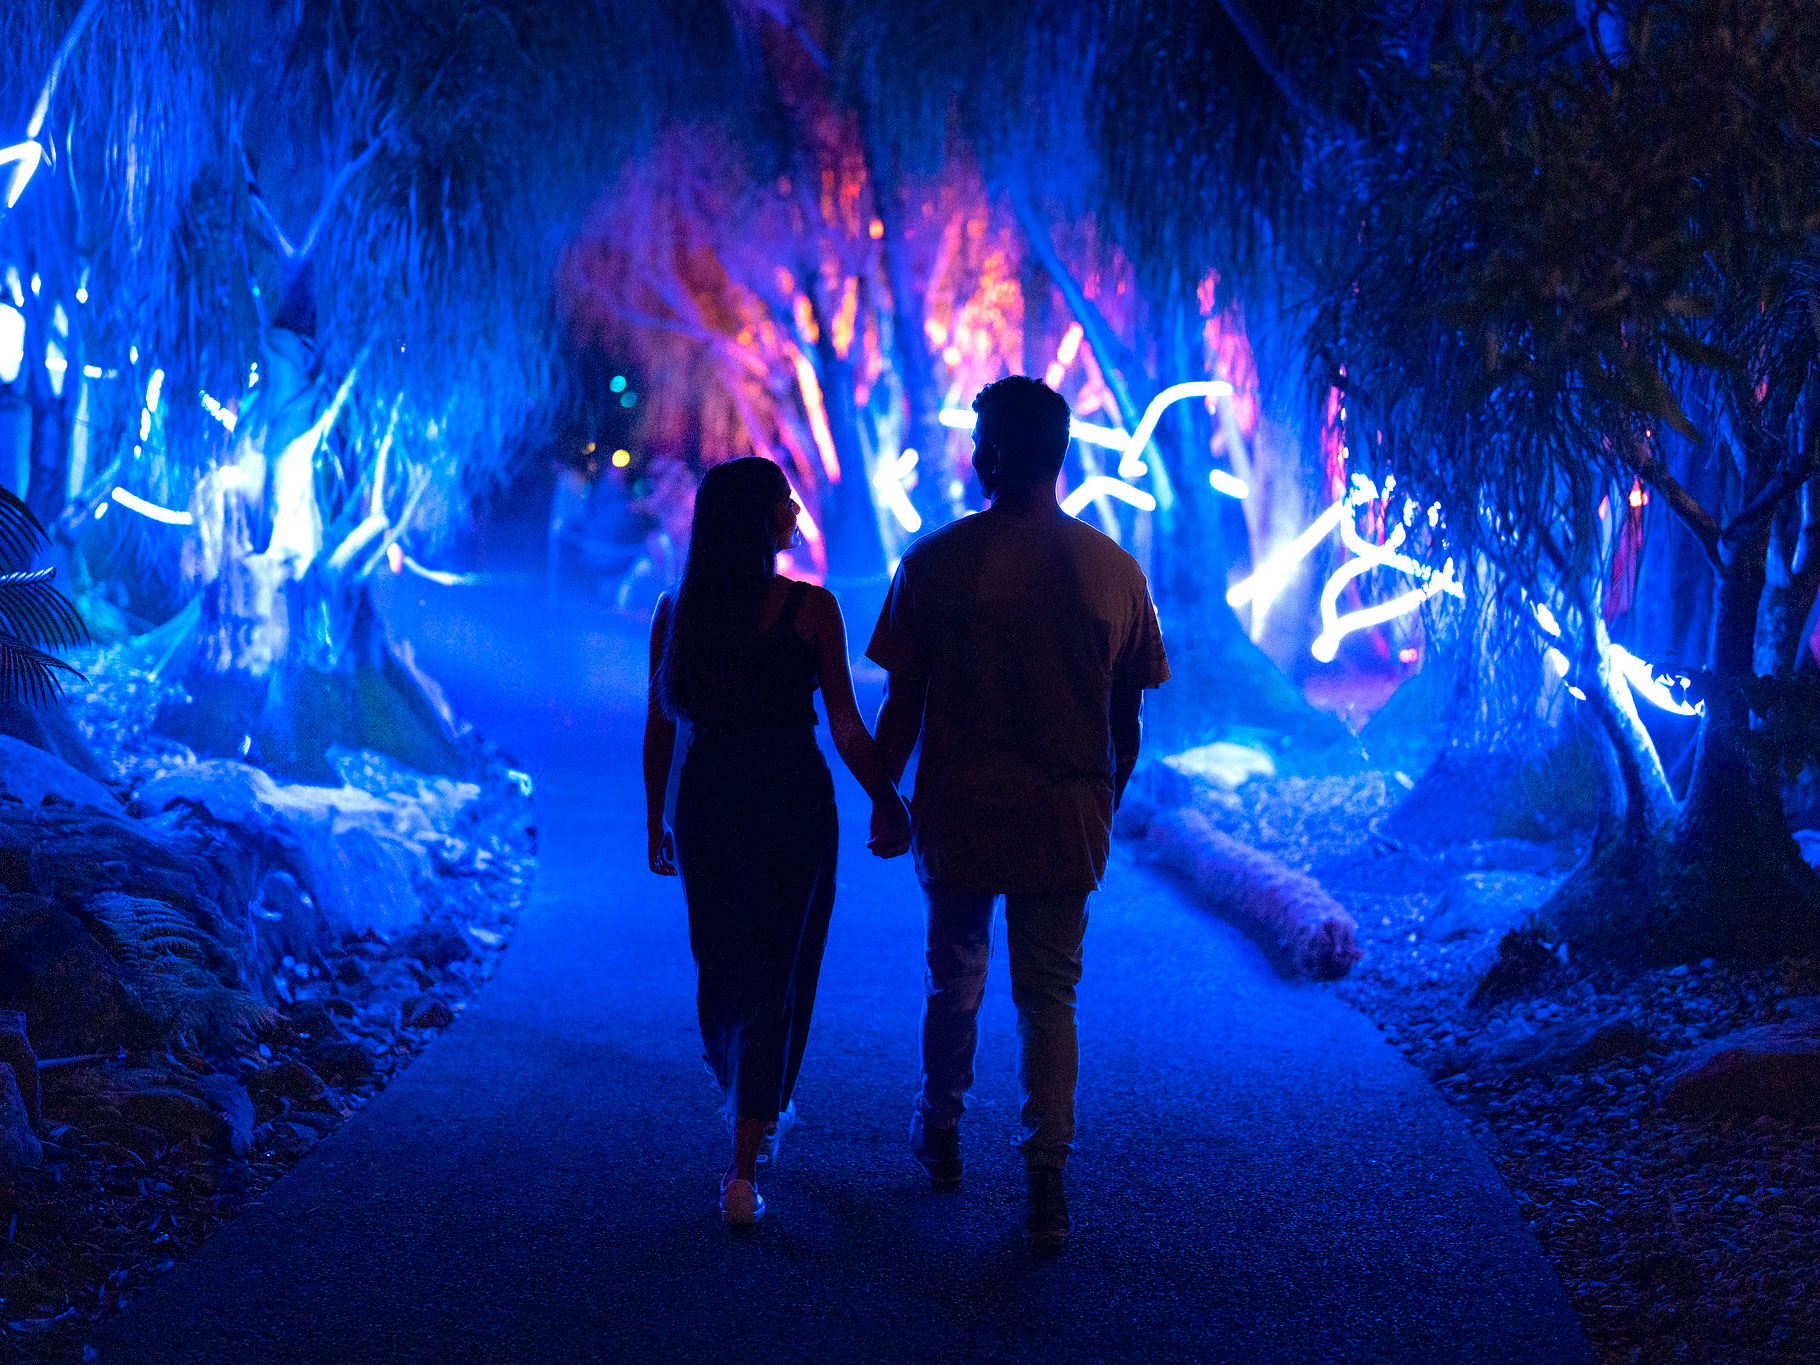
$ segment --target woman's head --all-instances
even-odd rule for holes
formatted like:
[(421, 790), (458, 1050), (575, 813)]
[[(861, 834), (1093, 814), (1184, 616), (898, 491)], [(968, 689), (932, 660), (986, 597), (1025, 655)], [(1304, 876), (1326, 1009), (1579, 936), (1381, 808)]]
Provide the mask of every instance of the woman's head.
[(774, 576), (776, 555), (791, 546), (798, 506), (782, 470), (769, 460), (754, 457), (734, 460), (710, 469), (697, 490), (686, 565), (662, 661), (658, 693), (668, 713), (697, 720), (731, 719), (744, 703), (748, 677), (749, 649), (765, 589)]
[(796, 514), (792, 491), (781, 469), (768, 459), (749, 457), (730, 461), (710, 469), (697, 489), (691, 533), (690, 570), (697, 569), (697, 546), (706, 552), (700, 567), (719, 576), (722, 572), (759, 571), (767, 578), (774, 570), (774, 554), (789, 548)]

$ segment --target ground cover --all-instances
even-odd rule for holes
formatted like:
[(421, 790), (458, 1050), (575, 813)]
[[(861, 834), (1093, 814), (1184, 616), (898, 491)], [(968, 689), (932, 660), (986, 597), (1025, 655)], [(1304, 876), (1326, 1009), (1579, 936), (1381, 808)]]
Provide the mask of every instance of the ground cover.
[(0, 1360), (87, 1359), (86, 1333), (259, 1197), (389, 1081), (461, 1013), (498, 964), (532, 881), (535, 837), (527, 779), (476, 739), (472, 772), (460, 781), (417, 774), (370, 752), (335, 753), (341, 788), (286, 787), (243, 765), (203, 761), (148, 728), (167, 689), (115, 655), (84, 660), (91, 681), (70, 715), (100, 761), (102, 785), (18, 747), (0, 757), (0, 1012), (4, 1079), (42, 1110), (35, 1125), (1, 1124), (15, 1159), (0, 1162)]
[[(1384, 832), (1410, 781), (1406, 774), (1383, 771), (1329, 778), (1248, 777), (1233, 791), (1212, 780), (1169, 785), (1216, 828), (1314, 877), (1355, 917), (1364, 958), (1333, 989), (1368, 1015), (1463, 1114), (1516, 1197), (1604, 1360), (1615, 1362), (1781, 1362), (1820, 1359), (1820, 1089), (1807, 1084), (1820, 1043), (1820, 957), (1743, 967), (1702, 961), (1641, 972), (1582, 969), (1529, 918), (1584, 850), (1574, 843), (1497, 839), (1417, 843)], [(1503, 990), (1478, 988), (1503, 957), (1493, 981), (1513, 979)]]

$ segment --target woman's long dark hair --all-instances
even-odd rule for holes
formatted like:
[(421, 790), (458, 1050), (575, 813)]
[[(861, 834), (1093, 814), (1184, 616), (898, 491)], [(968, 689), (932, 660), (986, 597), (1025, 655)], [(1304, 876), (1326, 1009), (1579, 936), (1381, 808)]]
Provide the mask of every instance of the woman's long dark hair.
[(735, 722), (748, 702), (751, 647), (764, 594), (776, 571), (773, 521), (779, 502), (792, 494), (780, 467), (765, 458), (748, 456), (709, 469), (697, 492), (687, 561), (660, 663), (657, 696), (669, 716), (707, 724)]

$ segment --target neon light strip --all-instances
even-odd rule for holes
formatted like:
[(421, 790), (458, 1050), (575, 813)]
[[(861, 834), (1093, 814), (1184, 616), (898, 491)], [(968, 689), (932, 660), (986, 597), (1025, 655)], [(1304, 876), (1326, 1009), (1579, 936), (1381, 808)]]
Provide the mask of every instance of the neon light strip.
[(14, 168), (11, 174), (4, 202), (6, 208), (11, 209), (17, 203), (42, 162), (44, 153), (43, 147), (36, 141), (29, 140), (0, 150), (0, 165), (13, 164)]
[(189, 511), (176, 511), (149, 502), (117, 486), (110, 494), (113, 501), (152, 520), (166, 524), (188, 526), (194, 522)]
[(1154, 497), (1115, 478), (1103, 475), (1094, 475), (1086, 479), (1062, 500), (1061, 509), (1070, 516), (1076, 516), (1097, 497), (1108, 496), (1121, 500), (1143, 511), (1153, 511), (1157, 505)]
[(839, 483), (841, 476), (841, 468), (832, 435), (821, 388), (813, 367), (802, 351), (792, 348), (794, 367), (810, 423), (812, 436), (823, 464), (824, 471), (830, 482)]
[[(230, 434), (235, 431), (238, 416), (205, 391), (200, 394), (201, 404), (208, 413), (225, 427)], [(377, 484), (374, 492), (377, 497)], [(383, 460), (380, 467), (383, 469)]]
[(1310, 554), (1314, 549), (1346, 515), (1351, 505), (1349, 501), (1341, 501), (1331, 505), (1291, 542), (1275, 551), (1248, 577), (1232, 587), (1227, 594), (1228, 604), (1236, 608), (1256, 600), (1268, 603), (1276, 598), (1287, 584), (1296, 565)]
[(1217, 491), (1239, 500), (1245, 500), (1249, 494), (1249, 486), (1242, 480), (1224, 470), (1216, 469), (1209, 474), (1209, 484)]
[(1440, 573), (1433, 575), (1426, 585), (1414, 588), (1388, 601), (1338, 617), (1328, 625), (1314, 643), (1311, 651), (1317, 660), (1329, 663), (1336, 655), (1339, 642), (1348, 634), (1394, 619), (1418, 608), (1425, 602), (1442, 591), (1451, 590), (1452, 564), (1451, 558)]
[(883, 462), (873, 476), (874, 487), (906, 533), (914, 534), (922, 528), (922, 517), (908, 497), (903, 481), (916, 467), (919, 457), (915, 449), (907, 449), (895, 460)]
[[(1071, 420), (1070, 436), (1132, 456), (1139, 455), (1149, 443), (1162, 413), (1175, 402), (1195, 396), (1216, 398), (1230, 396), (1233, 392), (1232, 386), (1224, 380), (1188, 381), (1166, 388), (1152, 400), (1134, 432), (1129, 435), (1112, 427)], [(976, 414), (966, 409), (946, 408), (937, 416), (942, 425), (957, 430), (973, 430), (977, 421)], [(1122, 467), (1121, 474), (1129, 475)]]

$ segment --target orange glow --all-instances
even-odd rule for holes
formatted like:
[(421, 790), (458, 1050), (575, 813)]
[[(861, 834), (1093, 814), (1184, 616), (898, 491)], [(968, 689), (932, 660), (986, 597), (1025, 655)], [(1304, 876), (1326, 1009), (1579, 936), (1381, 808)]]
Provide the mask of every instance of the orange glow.
[(1057, 350), (1057, 361), (1064, 367), (1071, 365), (1077, 356), (1084, 337), (1084, 330), (1080, 322), (1070, 323)]
[(873, 218), (868, 227), (869, 236), (874, 240), (879, 240), (883, 238), (884, 234), (884, 225), (880, 219)]
[(810, 423), (811, 431), (826, 475), (830, 482), (839, 483), (841, 476), (841, 467), (835, 447), (818, 378), (812, 365), (800, 350), (792, 347), (792, 356), (796, 375)]
[(794, 316), (798, 332), (807, 344), (814, 345), (820, 340), (820, 331), (812, 303), (806, 295), (799, 293), (795, 298), (793, 306)]
[(840, 305), (832, 323), (831, 337), (836, 354), (844, 360), (851, 350), (858, 307), (858, 277), (849, 275), (844, 288)]
[(1648, 503), (1648, 495), (1642, 488), (1639, 482), (1634, 482), (1628, 498), (1629, 506), (1634, 509), (1640, 509)]

